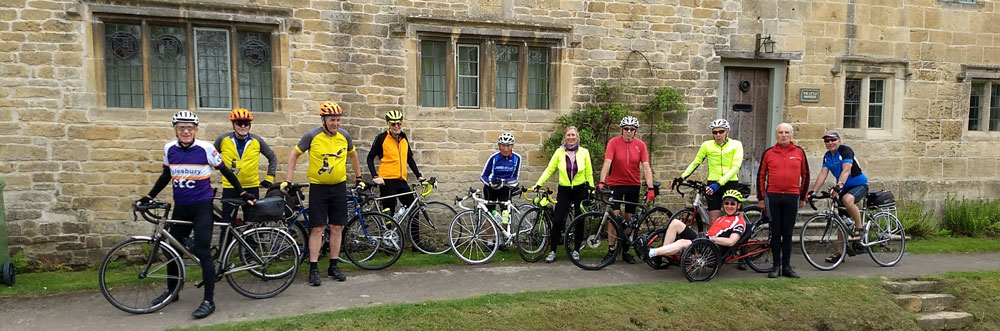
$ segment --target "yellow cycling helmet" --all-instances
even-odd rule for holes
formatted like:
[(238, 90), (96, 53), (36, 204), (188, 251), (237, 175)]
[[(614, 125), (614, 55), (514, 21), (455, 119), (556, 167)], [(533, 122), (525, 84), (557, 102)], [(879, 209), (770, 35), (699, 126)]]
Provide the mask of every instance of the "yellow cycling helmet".
[(727, 199), (733, 199), (740, 203), (744, 202), (743, 201), (743, 195), (739, 191), (734, 189), (730, 189), (725, 192), (722, 196), (723, 200)]
[(385, 120), (390, 122), (399, 121), (403, 120), (403, 115), (401, 111), (397, 110), (391, 110), (385, 113)]

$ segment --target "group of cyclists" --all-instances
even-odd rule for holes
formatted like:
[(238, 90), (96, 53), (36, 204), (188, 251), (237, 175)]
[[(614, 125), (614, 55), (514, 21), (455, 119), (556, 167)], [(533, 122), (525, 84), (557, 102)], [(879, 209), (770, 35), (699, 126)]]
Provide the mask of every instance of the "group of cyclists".
[[(186, 110), (175, 113), (171, 120), (177, 140), (164, 144), (163, 172), (151, 190), (135, 204), (146, 204), (171, 182), (175, 204), (173, 219), (192, 221), (194, 226), (173, 225), (169, 232), (181, 239), (194, 232), (194, 253), (201, 262), (205, 298), (192, 314), (194, 318), (204, 318), (216, 310), (213, 298), (215, 277), (210, 251), (214, 192), (211, 187), (211, 173), (213, 167), (222, 174), (223, 198), (242, 198), (252, 205), (263, 188), (267, 189), (274, 183), (277, 164), (275, 153), (261, 137), (250, 132), (254, 115), (247, 109), (237, 108), (229, 114), (233, 131), (222, 134), (212, 143), (196, 139), (199, 122), (198, 115)], [(610, 191), (613, 199), (635, 202), (654, 200), (655, 192), (647, 145), (637, 136), (640, 125), (637, 117), (625, 116), (619, 124), (621, 134), (609, 140), (596, 184), (590, 151), (581, 146), (577, 127), (566, 128), (560, 145), (531, 189), (537, 191), (558, 171), (558, 187), (547, 263), (555, 262), (557, 245), (561, 242), (567, 216), (596, 191)], [(305, 133), (289, 154), (285, 179), (278, 187), (283, 191), (293, 180), (296, 164), (300, 156), (308, 153), (309, 207), (309, 285), (321, 286), (318, 267), (324, 230), (329, 230), (329, 277), (343, 282), (346, 278), (337, 265), (343, 227), (348, 222), (346, 161), (350, 160), (357, 186), (365, 186), (355, 145), (350, 134), (340, 127), (344, 111), (336, 102), (324, 102), (319, 106), (320, 126)], [(729, 137), (731, 127), (726, 119), (717, 119), (709, 125), (713, 138), (703, 143), (693, 161), (671, 186), (679, 185), (703, 163), (707, 162), (708, 172), (706, 193), (710, 218), (714, 221), (707, 234), (698, 234), (677, 219), (668, 224), (664, 246), (638, 253), (649, 257), (677, 254), (694, 239), (702, 235), (724, 248), (736, 243), (748, 226), (740, 211), (745, 198), (738, 188), (738, 173), (744, 158), (742, 142)], [(406, 181), (408, 166), (419, 181), (424, 182), (406, 134), (402, 130), (403, 113), (397, 109), (384, 113), (387, 129), (376, 137), (367, 156), (367, 167), (382, 197), (411, 191)], [(792, 198), (805, 202), (809, 171), (803, 155), (768, 157), (776, 150), (788, 149), (791, 142), (791, 125), (778, 125), (778, 143), (765, 152), (764, 159), (775, 164), (762, 164), (758, 179), (758, 202), (766, 212), (783, 208), (772, 204), (792, 192)], [(832, 193), (841, 195), (852, 219), (859, 225), (860, 214), (854, 204), (867, 190), (867, 181), (852, 150), (841, 142), (837, 131), (829, 131), (823, 137), (828, 150), (814, 190), (819, 190), (829, 171), (837, 175), (837, 184)], [(515, 139), (513, 132), (504, 132), (497, 138), (497, 151), (486, 160), (480, 177), (486, 201), (510, 201), (512, 187), (518, 184), (522, 157), (513, 150)], [(775, 268), (768, 277), (798, 277), (787, 264), (787, 251), (779, 272), (780, 249), (773, 249)], [(619, 204), (612, 207), (616, 217), (631, 218), (637, 206)], [(772, 224), (772, 247), (779, 247), (786, 229)], [(789, 171), (804, 173), (805, 178), (790, 185), (788, 176), (778, 176)], [(260, 181), (258, 168), (261, 156), (269, 160), (265, 178)], [(635, 262), (627, 244), (622, 251), (622, 260), (630, 264)], [(405, 206), (412, 202), (413, 196), (404, 194), (397, 197)], [(396, 208), (394, 198), (383, 202), (391, 211)], [(231, 215), (235, 207), (224, 207), (223, 218)], [(169, 290), (153, 301), (162, 302), (171, 294)], [(609, 253), (614, 255), (616, 243), (610, 242)], [(788, 169), (789, 159), (801, 165)], [(627, 233), (616, 236), (609, 225), (611, 237), (624, 237)], [(583, 232), (580, 227), (566, 231)], [(839, 259), (840, 251), (830, 259)], [(176, 276), (176, 269), (167, 271)], [(861, 235), (860, 227), (854, 235)]]

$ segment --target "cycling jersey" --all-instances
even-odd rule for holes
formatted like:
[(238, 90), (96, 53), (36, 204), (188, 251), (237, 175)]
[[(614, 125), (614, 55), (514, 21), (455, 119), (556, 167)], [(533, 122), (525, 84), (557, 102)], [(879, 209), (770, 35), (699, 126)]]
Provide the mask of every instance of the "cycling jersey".
[(694, 160), (680, 176), (685, 178), (689, 176), (706, 160), (708, 161), (708, 181), (716, 181), (720, 185), (724, 185), (731, 181), (738, 182), (737, 175), (739, 171), (743, 160), (744, 154), (742, 143), (737, 140), (729, 138), (724, 144), (720, 146), (713, 140), (705, 141), (701, 146)]
[(862, 171), (860, 162), (855, 155), (854, 150), (845, 145), (840, 145), (838, 149), (833, 152), (827, 151), (824, 156), (823, 167), (828, 169), (833, 174), (835, 181), (839, 181), (839, 177), (843, 169), (843, 163), (852, 163), (851, 171), (848, 178), (844, 184), (843, 188), (848, 189), (861, 185), (869, 184), (867, 177)]
[(559, 186), (576, 186), (586, 184), (590, 187), (594, 187), (593, 176), (593, 168), (590, 157), (589, 152), (586, 148), (579, 147), (575, 155), (575, 162), (578, 170), (573, 178), (569, 178), (567, 155), (565, 148), (561, 146), (554, 153), (550, 160), (546, 169), (545, 169), (535, 185), (539, 186), (543, 185), (556, 170), (558, 170), (559, 178)]
[(745, 232), (746, 226), (745, 220), (737, 214), (738, 215), (725, 215), (718, 218), (712, 225), (707, 232), (708, 237), (715, 237), (728, 238), (734, 233), (741, 236)]
[(809, 180), (809, 171), (808, 164), (804, 150), (800, 147), (791, 142), (785, 146), (777, 144), (767, 149), (763, 154), (757, 177), (757, 201), (765, 201), (765, 193), (790, 194), (798, 195), (800, 201), (805, 201)]
[[(262, 138), (254, 134), (250, 134), (243, 140), (238, 139), (233, 131), (221, 135), (216, 139), (213, 145), (221, 153), (223, 162), (234, 172), (243, 188), (249, 188), (258, 187), (260, 182), (258, 169), (261, 154), (268, 159), (268, 168), (266, 174), (266, 180), (273, 182), (277, 167), (277, 161), (275, 153)], [(233, 188), (233, 186), (227, 179), (223, 178), (222, 183), (223, 188)]]
[(224, 167), (220, 154), (209, 142), (201, 140), (195, 140), (192, 145), (187, 148), (182, 147), (177, 140), (164, 144), (163, 167), (169, 170), (172, 181), (174, 201), (176, 205), (188, 205), (212, 200), (215, 196), (211, 186), (211, 174), (212, 168)]
[(309, 153), (309, 168), (307, 176), (311, 184), (322, 184), (333, 185), (346, 181), (346, 163), (348, 154), (356, 150), (350, 135), (346, 130), (338, 129), (333, 136), (327, 135), (322, 128), (316, 128), (307, 132), (300, 140), (294, 149), (299, 153)]
[(485, 164), (481, 175), (481, 179), (484, 184), (489, 185), (495, 179), (501, 179), (505, 181), (509, 184), (513, 184), (517, 182), (521, 163), (521, 158), (519, 154), (513, 153), (509, 156), (503, 156), (499, 151), (490, 156)]
[(631, 142), (627, 142), (620, 136), (612, 138), (607, 144), (605, 159), (611, 160), (611, 166), (605, 181), (607, 185), (614, 186), (637, 186), (641, 185), (640, 179), (641, 163), (649, 162), (648, 152), (645, 143), (641, 140), (635, 137)]
[[(367, 163), (370, 173), (378, 177), (385, 179), (401, 179), (405, 181), (407, 177), (406, 167), (407, 163), (417, 177), (422, 177), (418, 169), (415, 161), (405, 133), (400, 132), (398, 140), (392, 137), (388, 129), (376, 137), (367, 156)], [(373, 162), (377, 157), (380, 161), (377, 172)]]

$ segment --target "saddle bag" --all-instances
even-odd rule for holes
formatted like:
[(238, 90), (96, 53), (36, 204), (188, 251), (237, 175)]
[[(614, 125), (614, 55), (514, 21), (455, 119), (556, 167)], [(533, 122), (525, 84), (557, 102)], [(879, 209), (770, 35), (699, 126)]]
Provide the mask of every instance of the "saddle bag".
[(284, 197), (277, 196), (257, 200), (250, 210), (250, 214), (245, 217), (249, 222), (262, 222), (279, 221), (283, 219), (283, 215), (285, 211), (285, 207), (286, 203)]
[(886, 208), (895, 207), (895, 200), (894, 196), (892, 192), (888, 190), (869, 192), (866, 198), (868, 208)]

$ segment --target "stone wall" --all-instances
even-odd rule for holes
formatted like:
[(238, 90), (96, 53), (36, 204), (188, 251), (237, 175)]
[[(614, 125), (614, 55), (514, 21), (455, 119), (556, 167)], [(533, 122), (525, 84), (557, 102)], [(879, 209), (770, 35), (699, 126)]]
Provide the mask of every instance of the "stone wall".
[[(793, 123), (815, 166), (823, 149), (819, 132), (837, 127), (838, 59), (848, 56), (893, 59), (907, 67), (900, 134), (877, 138), (864, 132), (845, 132), (847, 142), (868, 158), (865, 168), (873, 178), (911, 198), (938, 202), (946, 191), (972, 197), (991, 197), (998, 193), (996, 134), (970, 135), (964, 133), (962, 116), (967, 116), (968, 83), (957, 79), (963, 64), (1000, 65), (1000, 42), (997, 11), (992, 2), (965, 7), (932, 1), (874, 1), (851, 5), (838, 1), (739, 1), (699, 0), (625, 1), (492, 0), (486, 1), (323, 1), (319, 0), (167, 1), (102, 1), (0, 0), (0, 172), (8, 184), (5, 194), (11, 248), (37, 258), (72, 264), (93, 263), (112, 245), (127, 235), (146, 234), (148, 224), (131, 222), (129, 202), (147, 192), (160, 170), (160, 147), (173, 137), (167, 123), (173, 111), (104, 109), (99, 106), (97, 61), (93, 45), (94, 8), (119, 8), (126, 13), (177, 12), (189, 17), (276, 22), (277, 43), (278, 107), (274, 113), (257, 113), (253, 129), (274, 147), (280, 163), (278, 179), (283, 179), (288, 152), (305, 131), (318, 125), (314, 110), (321, 101), (338, 101), (347, 111), (343, 126), (354, 135), (362, 159), (375, 135), (383, 129), (382, 112), (401, 107), (408, 118), (404, 125), (413, 142), (422, 171), (443, 181), (435, 199), (447, 200), (468, 186), (479, 186), (477, 176), (499, 133), (512, 130), (518, 138), (515, 150), (527, 159), (521, 178), (533, 183), (549, 157), (539, 150), (542, 142), (558, 128), (554, 118), (593, 100), (592, 91), (600, 82), (631, 83), (641, 88), (673, 87), (684, 93), (691, 112), (664, 140), (668, 145), (654, 156), (654, 175), (663, 182), (677, 175), (693, 157), (701, 140), (710, 139), (705, 124), (717, 115), (720, 61), (719, 50), (753, 51), (754, 33), (773, 34), (780, 52), (801, 52), (802, 59), (789, 62), (783, 120)], [(417, 25), (496, 34), (527, 33), (559, 37), (558, 85), (554, 110), (424, 108), (417, 106)], [(208, 141), (230, 129), (225, 112), (198, 111), (203, 123), (199, 137)], [(800, 104), (796, 95), (801, 87), (821, 88), (821, 103)], [(295, 180), (305, 181), (301, 163)], [(642, 94), (630, 96), (632, 102), (644, 102)], [(650, 63), (630, 54), (639, 50)]]

